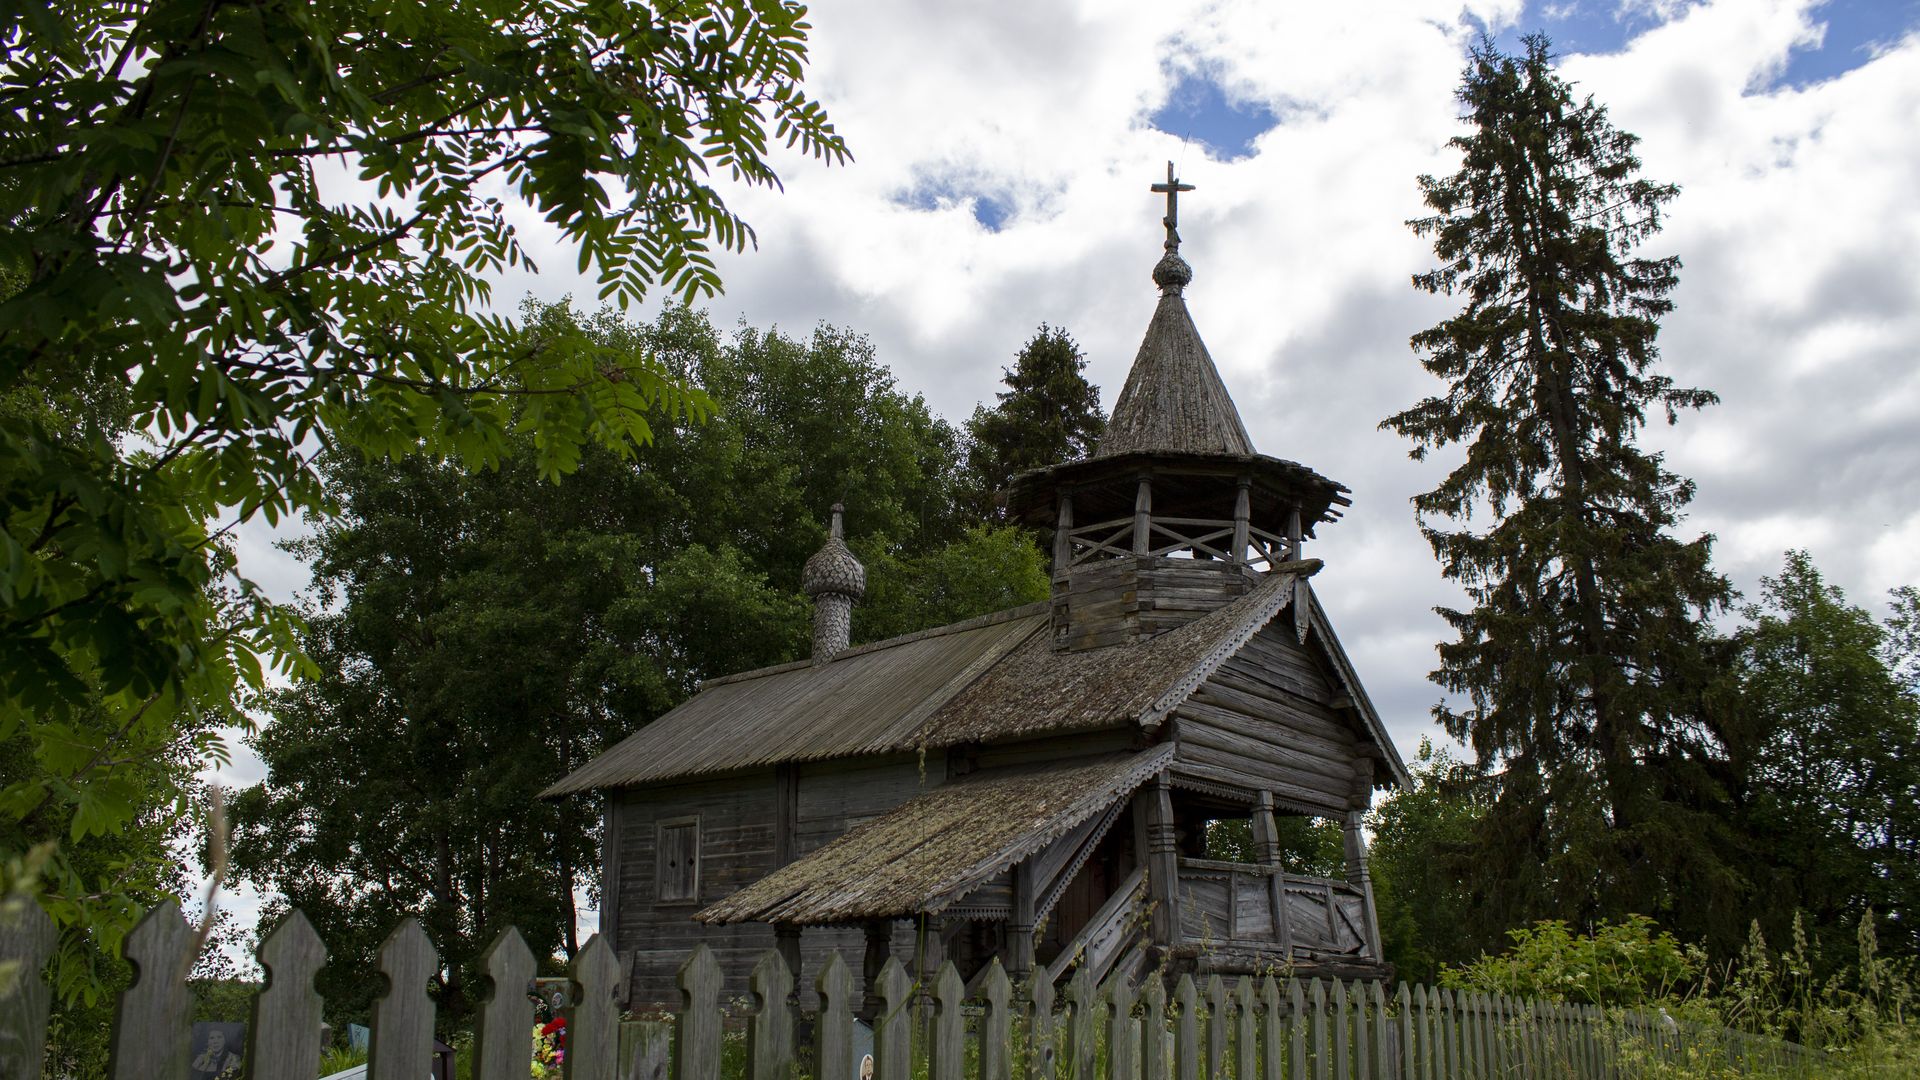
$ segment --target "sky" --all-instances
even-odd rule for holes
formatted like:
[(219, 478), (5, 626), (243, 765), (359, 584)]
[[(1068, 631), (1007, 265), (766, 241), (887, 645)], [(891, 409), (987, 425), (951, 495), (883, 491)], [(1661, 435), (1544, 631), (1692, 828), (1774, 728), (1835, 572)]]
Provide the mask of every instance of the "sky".
[[(1407, 341), (1457, 308), (1410, 286), (1432, 253), (1403, 223), (1424, 213), (1414, 178), (1458, 167), (1446, 140), (1463, 131), (1454, 97), (1468, 46), (1484, 33), (1511, 52), (1529, 31), (1552, 37), (1564, 76), (1607, 107), (1614, 125), (1639, 135), (1645, 177), (1681, 186), (1645, 255), (1681, 257), (1680, 284), (1660, 338), (1664, 374), (1720, 394), (1720, 404), (1643, 436), (1699, 488), (1683, 531), (1714, 534), (1717, 566), (1751, 599), (1788, 548), (1804, 548), (1853, 601), (1882, 612), (1886, 589), (1920, 582), (1920, 20), (1920, 0), (1440, 0), (946, 3), (911, 0), (824, 0), (813, 7), (809, 86), (845, 135), (855, 160), (833, 168), (792, 156), (779, 160), (784, 189), (729, 196), (758, 232), (756, 249), (720, 260), (728, 291), (707, 304), (715, 320), (804, 333), (822, 321), (868, 334), (902, 386), (957, 423), (998, 389), (1001, 372), (1042, 321), (1070, 331), (1109, 410), (1153, 310), (1163, 199), (1148, 192), (1171, 160), (1194, 191), (1180, 200), (1190, 310), (1260, 452), (1301, 462), (1351, 487), (1354, 507), (1307, 549), (1326, 563), (1314, 586), (1404, 756), (1432, 734), (1434, 645), (1448, 635), (1432, 608), (1455, 600), (1417, 530), (1408, 499), (1441, 479), (1446, 458), (1416, 464), (1380, 420), (1436, 390)], [(503, 279), (497, 296), (593, 297), (555, 233), (528, 213), (519, 228), (545, 274)], [(243, 571), (288, 599), (306, 578), (262, 528), (241, 536)], [(241, 748), (227, 782), (255, 782), (260, 766)]]

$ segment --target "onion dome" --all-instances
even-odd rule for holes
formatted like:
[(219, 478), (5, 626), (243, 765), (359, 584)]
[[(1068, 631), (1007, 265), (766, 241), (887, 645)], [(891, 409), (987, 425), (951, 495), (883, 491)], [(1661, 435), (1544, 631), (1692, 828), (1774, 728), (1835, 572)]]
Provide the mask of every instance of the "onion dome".
[(817, 598), (824, 594), (842, 595), (857, 600), (864, 596), (866, 577), (864, 566), (853, 554), (843, 540), (843, 506), (836, 503), (832, 508), (830, 535), (825, 545), (805, 563), (801, 580), (802, 590), (810, 597)]

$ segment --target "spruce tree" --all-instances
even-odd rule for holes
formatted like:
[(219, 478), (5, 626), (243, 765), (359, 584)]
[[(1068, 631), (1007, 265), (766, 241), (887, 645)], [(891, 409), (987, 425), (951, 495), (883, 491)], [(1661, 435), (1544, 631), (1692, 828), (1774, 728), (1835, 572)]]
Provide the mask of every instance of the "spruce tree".
[(1465, 459), (1434, 489), (1413, 498), (1417, 517), (1446, 577), (1462, 585), (1473, 607), (1439, 610), (1458, 637), (1442, 645), (1434, 681), (1453, 695), (1434, 710), (1448, 733), (1471, 744), (1496, 796), (1482, 830), (1486, 916), (1495, 927), (1538, 916), (1586, 919), (1637, 911), (1695, 926), (1739, 887), (1721, 856), (1713, 773), (1716, 739), (1706, 707), (1717, 661), (1708, 618), (1727, 607), (1732, 591), (1710, 565), (1710, 536), (1685, 540), (1674, 534), (1694, 487), (1635, 443), (1652, 410), (1669, 420), (1717, 399), (1656, 373), (1658, 320), (1671, 310), (1679, 259), (1635, 256), (1678, 189), (1640, 177), (1635, 136), (1612, 127), (1603, 108), (1556, 75), (1545, 37), (1529, 36), (1519, 57), (1483, 42), (1473, 49), (1459, 93), (1471, 131), (1450, 141), (1464, 159), (1453, 176), (1419, 178), (1431, 215), (1408, 223), (1432, 243), (1440, 265), (1413, 278), (1418, 289), (1464, 299), (1464, 310), (1411, 339), (1420, 360), (1447, 388), (1382, 423), (1414, 441), (1413, 459), (1459, 444)]
[(998, 521), (1005, 516), (1000, 498), (1010, 480), (1020, 472), (1090, 455), (1105, 428), (1106, 417), (1099, 404), (1098, 389), (1084, 378), (1085, 357), (1068, 331), (1043, 324), (1020, 350), (1013, 367), (1002, 370), (1006, 391), (998, 393), (995, 407), (978, 406), (968, 422), (967, 470), (970, 499), (982, 517)]

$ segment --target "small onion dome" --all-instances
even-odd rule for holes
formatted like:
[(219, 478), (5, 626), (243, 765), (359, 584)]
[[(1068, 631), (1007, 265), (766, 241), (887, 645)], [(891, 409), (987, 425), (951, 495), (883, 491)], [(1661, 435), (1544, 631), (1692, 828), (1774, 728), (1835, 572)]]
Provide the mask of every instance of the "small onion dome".
[(801, 582), (803, 591), (811, 598), (827, 594), (837, 594), (859, 599), (864, 596), (866, 577), (864, 566), (852, 553), (843, 540), (842, 504), (832, 506), (832, 520), (830, 536), (825, 545), (805, 562)]
[(1191, 267), (1175, 250), (1168, 249), (1153, 269), (1152, 275), (1153, 281), (1166, 293), (1178, 293), (1192, 280), (1193, 274)]

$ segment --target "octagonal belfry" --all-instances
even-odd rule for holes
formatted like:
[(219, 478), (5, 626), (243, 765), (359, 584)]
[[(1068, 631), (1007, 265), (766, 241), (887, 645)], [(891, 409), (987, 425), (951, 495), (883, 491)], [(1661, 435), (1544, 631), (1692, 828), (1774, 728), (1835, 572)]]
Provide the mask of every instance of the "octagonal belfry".
[(1053, 629), (1056, 649), (1079, 650), (1137, 641), (1183, 624), (1246, 593), (1267, 572), (1301, 558), (1301, 546), (1319, 523), (1334, 520), (1348, 501), (1345, 487), (1297, 463), (1258, 454), (1195, 326), (1182, 295), (1193, 272), (1179, 252), (1177, 195), (1192, 188), (1172, 180), (1153, 188), (1168, 195), (1166, 250), (1152, 273), (1160, 298), (1099, 447), (1091, 457), (1016, 476), (1008, 493), (1009, 507), (1019, 520), (1053, 533)]

